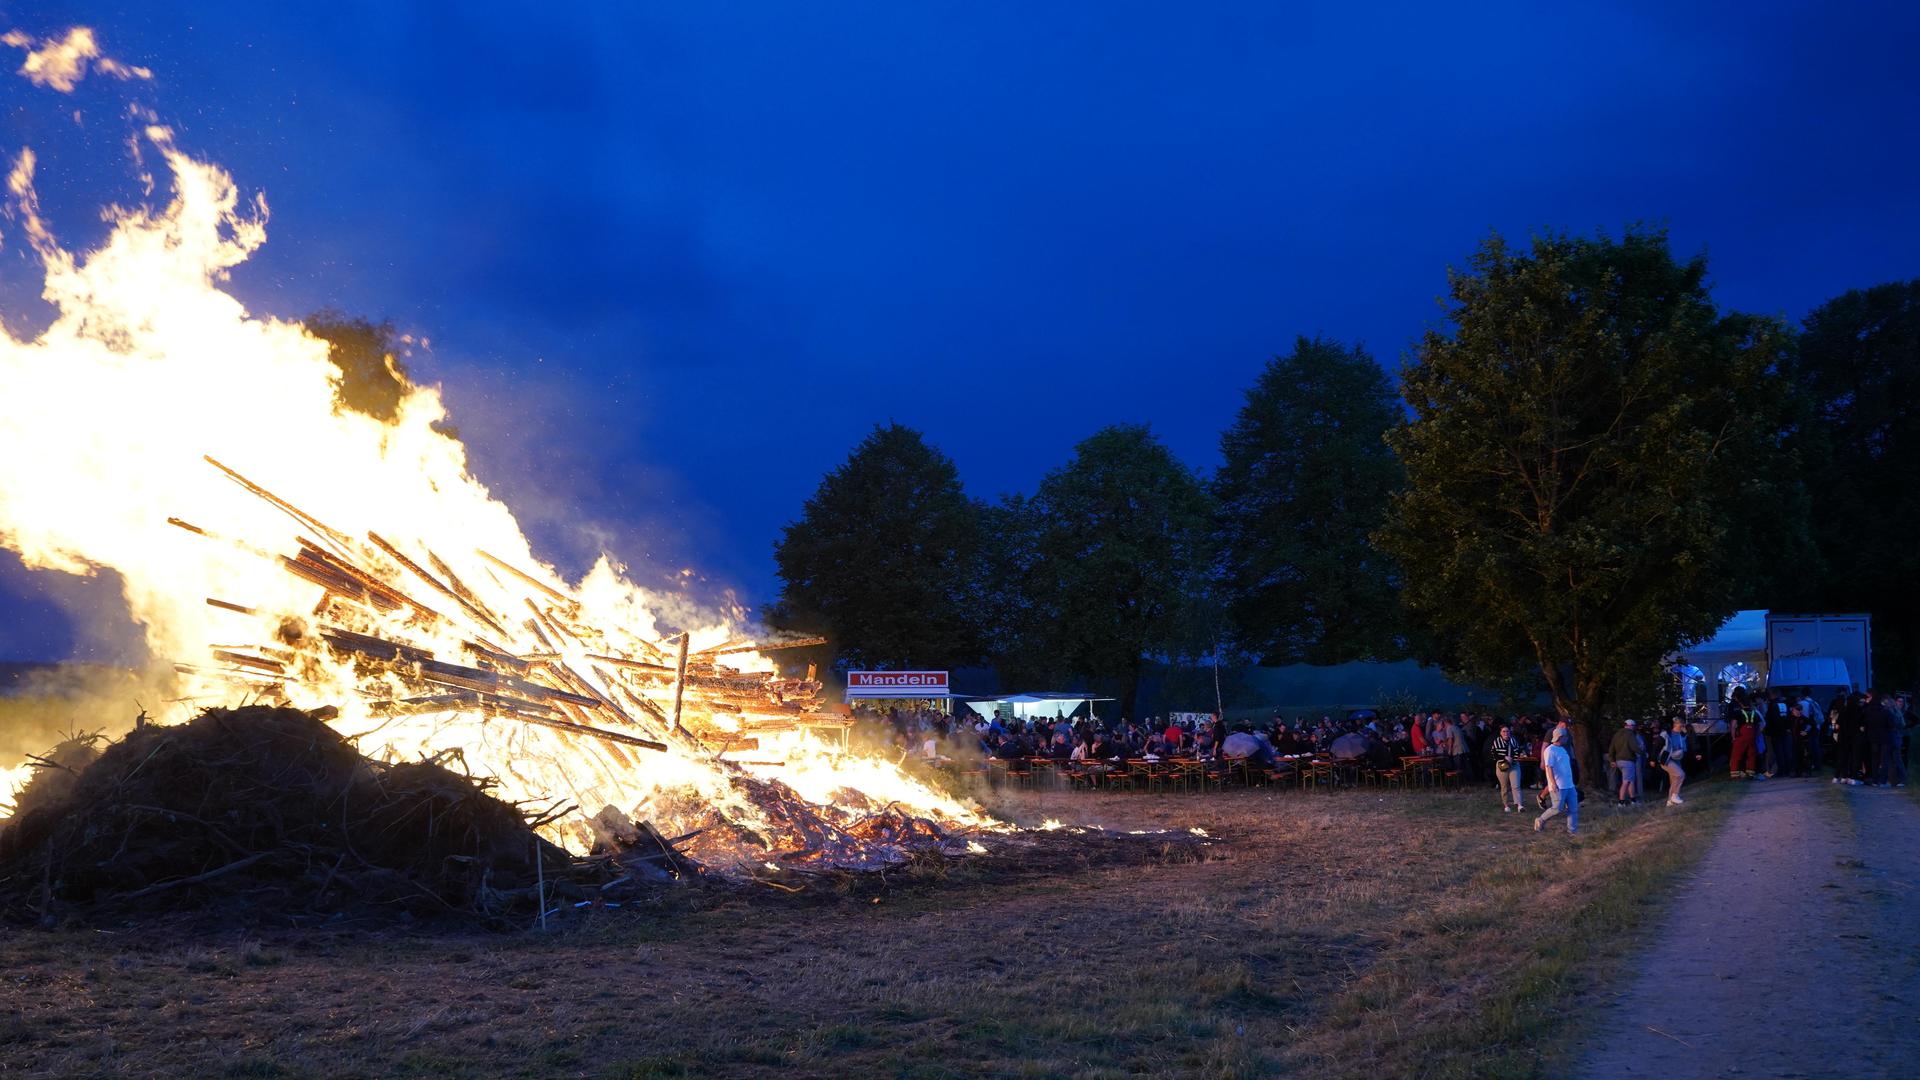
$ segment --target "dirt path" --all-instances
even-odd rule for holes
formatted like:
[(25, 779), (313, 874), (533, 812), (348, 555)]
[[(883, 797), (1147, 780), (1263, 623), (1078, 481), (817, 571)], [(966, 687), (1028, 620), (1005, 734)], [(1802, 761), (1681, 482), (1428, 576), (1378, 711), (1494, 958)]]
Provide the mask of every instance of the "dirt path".
[(1752, 784), (1693, 878), (1681, 886), (1656, 925), (1653, 947), (1637, 960), (1638, 978), (1594, 1014), (1594, 1036), (1575, 1062), (1575, 1075), (1588, 1078), (1765, 1076), (1778, 1077), (1915, 1075), (1920, 1066), (1920, 807), (1902, 791), (1835, 787), (1823, 781), (1778, 780)]

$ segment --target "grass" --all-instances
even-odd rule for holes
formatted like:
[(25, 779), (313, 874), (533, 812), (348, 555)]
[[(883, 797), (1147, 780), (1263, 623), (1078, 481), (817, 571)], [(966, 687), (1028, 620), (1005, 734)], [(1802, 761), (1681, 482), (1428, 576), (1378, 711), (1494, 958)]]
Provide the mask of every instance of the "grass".
[[(1439, 1077), (1518, 1077), (1550, 1075), (1573, 1048), (1568, 1039), (1581, 1029), (1567, 1015), (1591, 1001), (1594, 988), (1617, 977), (1619, 962), (1639, 949), (1660, 918), (1659, 906), (1673, 880), (1703, 856), (1738, 795), (1728, 784), (1694, 786), (1685, 811), (1657, 809), (1583, 816), (1583, 836), (1560, 850), (1547, 846), (1524, 848), (1477, 874), (1460, 896), (1445, 898), (1422, 931), (1410, 935), (1392, 958), (1343, 988), (1331, 1001), (1325, 1019), (1290, 1055), (1305, 1071), (1326, 1076), (1416, 1075)], [(1419, 1018), (1410, 1025), (1399, 1020), (1410, 1014)]]
[(670, 912), (602, 920), (563, 932), (506, 936), (318, 933), (182, 939), (138, 930), (27, 932), (0, 938), (0, 1037), (10, 1069), (29, 1074), (550, 1076), (1255, 1077), (1260, 1075), (1547, 1076), (1564, 1056), (1565, 1018), (1615, 966), (1673, 878), (1701, 854), (1734, 795), (1726, 785), (1702, 785), (1682, 812), (1583, 807), (1583, 836), (1531, 832), (1524, 816), (1500, 814), (1494, 794), (1232, 792), (1203, 795), (1012, 793), (997, 804), (1002, 815), (1031, 825), (1047, 818), (1126, 830), (1203, 828), (1217, 840), (1197, 861), (1186, 847), (1145, 836), (1129, 861), (1095, 856), (1097, 838), (1051, 833), (1045, 860), (1014, 854), (850, 883), (816, 897), (725, 890), (681, 900)]

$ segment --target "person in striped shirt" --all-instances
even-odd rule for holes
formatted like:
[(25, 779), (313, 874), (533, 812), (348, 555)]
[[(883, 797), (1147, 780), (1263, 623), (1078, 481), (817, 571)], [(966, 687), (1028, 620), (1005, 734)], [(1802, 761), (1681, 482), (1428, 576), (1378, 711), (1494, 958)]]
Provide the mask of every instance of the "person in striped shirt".
[(1491, 745), (1496, 780), (1504, 812), (1520, 811), (1524, 806), (1522, 791), (1524, 748), (1520, 740), (1514, 736), (1511, 725), (1503, 723)]

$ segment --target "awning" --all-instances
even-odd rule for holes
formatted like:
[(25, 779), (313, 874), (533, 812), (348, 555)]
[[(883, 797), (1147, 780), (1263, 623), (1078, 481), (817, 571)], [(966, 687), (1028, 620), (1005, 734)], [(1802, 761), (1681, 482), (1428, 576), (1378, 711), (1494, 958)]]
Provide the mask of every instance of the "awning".
[(983, 717), (992, 718), (1003, 704), (1017, 718), (1070, 716), (1084, 706), (1090, 711), (1092, 703), (1116, 700), (1110, 697), (1099, 697), (1083, 692), (1025, 692), (1015, 694), (975, 698), (967, 702), (967, 707)]

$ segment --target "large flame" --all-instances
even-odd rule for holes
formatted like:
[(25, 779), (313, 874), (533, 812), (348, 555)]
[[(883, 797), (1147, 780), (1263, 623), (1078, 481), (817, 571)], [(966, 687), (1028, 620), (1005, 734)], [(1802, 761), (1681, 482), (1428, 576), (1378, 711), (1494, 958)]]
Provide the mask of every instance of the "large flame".
[[(33, 153), (21, 152), (10, 175), (11, 215), (45, 271), (44, 295), (57, 316), (38, 336), (16, 337), (16, 319), (0, 330), (0, 541), (31, 566), (87, 575), (111, 567), (155, 659), (180, 663), (178, 712), (262, 692), (304, 707), (337, 706), (336, 726), (372, 755), (403, 759), (456, 751), (475, 773), (499, 777), (506, 799), (563, 802), (579, 808), (549, 828), (576, 848), (589, 840), (586, 817), (606, 805), (644, 817), (698, 801), (762, 836), (781, 827), (744, 789), (742, 772), (778, 781), (816, 807), (863, 813), (887, 804), (946, 823), (980, 821), (970, 810), (886, 762), (848, 755), (803, 723), (760, 737), (748, 763), (727, 763), (712, 739), (673, 738), (663, 750), (637, 749), (469, 709), (406, 713), (378, 704), (414, 693), (393, 669), (328, 646), (318, 635), (328, 626), (406, 643), (443, 660), (468, 663), (476, 636), (503, 653), (549, 655), (598, 695), (619, 700), (624, 677), (594, 656), (660, 658), (662, 639), (690, 622), (675, 600), (633, 585), (606, 556), (575, 584), (540, 561), (511, 512), (468, 472), (464, 445), (444, 432), (446, 409), (436, 388), (407, 386), (393, 418), (381, 420), (338, 405), (340, 370), (328, 360), (328, 346), (296, 323), (250, 314), (221, 284), (265, 239), (265, 199), (243, 199), (228, 173), (179, 150), (167, 128), (149, 123), (138, 136), (164, 161), (173, 181), (168, 205), (112, 212), (112, 233), (98, 249), (76, 255), (61, 246), (36, 205)], [(321, 549), (351, 544), (354, 555), (425, 594), (402, 560), (468, 591), (472, 604), (428, 595), (419, 609), (358, 603), (286, 571), (302, 544)], [(685, 631), (694, 654), (739, 638), (743, 628), (722, 617)], [(283, 677), (230, 661), (238, 646), (281, 663)], [(772, 672), (767, 656), (726, 655), (733, 670)], [(299, 506), (299, 517), (236, 480), (230, 470)], [(27, 773), (0, 770), (0, 803)], [(715, 711), (705, 718), (720, 729), (745, 723)]]

